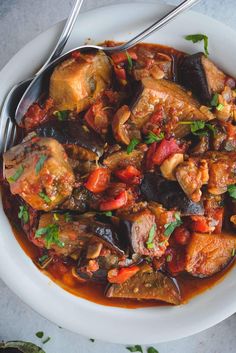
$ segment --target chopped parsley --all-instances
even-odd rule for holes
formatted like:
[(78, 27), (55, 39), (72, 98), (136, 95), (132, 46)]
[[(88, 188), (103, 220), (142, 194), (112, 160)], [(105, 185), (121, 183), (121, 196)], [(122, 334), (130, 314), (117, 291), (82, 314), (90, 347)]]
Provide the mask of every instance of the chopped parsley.
[(55, 221), (58, 221), (59, 219), (59, 217), (57, 213), (53, 213), (53, 217)]
[(19, 209), (18, 218), (22, 220), (24, 224), (27, 224), (29, 220), (29, 215), (28, 210), (26, 206), (20, 206)]
[(158, 350), (157, 350), (153, 347), (148, 347), (147, 349), (147, 353), (159, 353)]
[(38, 263), (42, 266), (49, 258), (50, 257), (46, 254), (38, 258)]
[(231, 197), (235, 199), (236, 199), (236, 185), (229, 185), (227, 188), (227, 190), (230, 196)]
[(143, 353), (142, 347), (139, 345), (134, 345), (136, 346), (130, 346), (125, 348), (131, 352), (138, 352)]
[(165, 227), (165, 230), (164, 235), (168, 237), (172, 234), (175, 229), (175, 228), (179, 227), (182, 223), (180, 216), (180, 215), (177, 211), (175, 214), (175, 221), (165, 224), (164, 229)]
[(45, 344), (52, 338), (48, 336), (45, 340), (42, 341), (43, 344)]
[(68, 223), (72, 221), (72, 216), (68, 213), (70, 212), (66, 212), (64, 215), (65, 222)]
[(130, 142), (128, 146), (127, 147), (127, 154), (130, 154), (140, 142), (138, 139), (134, 138), (130, 141)]
[(21, 166), (16, 170), (15, 174), (10, 177), (7, 179), (9, 183), (16, 182), (20, 177), (23, 173), (24, 172), (24, 168), (23, 165), (19, 165)]
[(167, 262), (171, 262), (172, 260), (172, 255), (170, 253), (168, 256), (167, 254), (166, 260)]
[(148, 240), (147, 240), (146, 244), (148, 249), (152, 249), (154, 247), (154, 243), (153, 242), (156, 230), (156, 224), (153, 224), (149, 232)]
[(193, 41), (191, 42), (196, 43), (203, 41), (204, 43), (204, 47), (205, 55), (208, 56), (209, 56), (208, 43), (209, 40), (207, 35), (203, 34), (193, 34), (185, 36), (185, 39), (189, 41)]
[(216, 108), (218, 111), (222, 111), (224, 109), (224, 105), (220, 103), (220, 104), (217, 105)]
[(65, 110), (61, 111), (58, 111), (54, 112), (54, 114), (58, 119), (59, 121), (63, 121), (67, 120), (69, 114), (69, 110)]
[(127, 50), (126, 52), (125, 52), (127, 57), (128, 63), (128, 69), (130, 73), (133, 67), (133, 64), (132, 59)]
[(236, 253), (236, 249), (234, 248), (232, 251), (232, 257), (234, 257)]
[(42, 155), (38, 161), (35, 168), (36, 174), (37, 176), (41, 170), (43, 166), (45, 161), (46, 161), (47, 157), (47, 155)]
[(54, 244), (58, 245), (60, 247), (64, 247), (65, 244), (59, 240), (59, 228), (58, 224), (49, 224), (48, 226), (40, 228), (36, 231), (35, 236), (37, 238), (41, 237), (43, 234), (45, 237), (45, 241), (47, 250), (48, 249), (50, 249), (51, 245)]
[(208, 135), (208, 133), (207, 129), (211, 131), (214, 135), (215, 137), (217, 130), (214, 125), (207, 123), (204, 121), (198, 120), (200, 121), (187, 121), (179, 122), (179, 124), (184, 125), (190, 125), (191, 132), (193, 135), (200, 136), (204, 136)]
[(112, 211), (105, 211), (103, 212), (102, 213), (102, 214), (108, 217), (112, 217), (113, 216)]
[(212, 107), (217, 107), (219, 99), (219, 94), (217, 93), (215, 94), (214, 94), (212, 98), (211, 103), (210, 103)]
[(94, 343), (95, 341), (95, 339), (90, 338), (89, 340)]
[(42, 337), (43, 339), (44, 333), (43, 331), (42, 331), (40, 331), (36, 333), (35, 336), (41, 339)]
[(39, 192), (39, 194), (38, 194), (47, 204), (51, 203), (51, 199), (43, 192)]
[(164, 134), (162, 131), (160, 134), (156, 135), (155, 133), (151, 132), (149, 132), (147, 136), (145, 138), (145, 143), (147, 144), (151, 144), (155, 142), (159, 142), (164, 139)]

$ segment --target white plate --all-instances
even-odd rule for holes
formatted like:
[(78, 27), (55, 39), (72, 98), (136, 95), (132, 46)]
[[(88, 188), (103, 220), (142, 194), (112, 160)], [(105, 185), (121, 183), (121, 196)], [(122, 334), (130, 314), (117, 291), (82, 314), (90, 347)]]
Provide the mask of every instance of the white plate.
[[(193, 299), (186, 305), (175, 307), (163, 307), (136, 309), (127, 309), (102, 306), (77, 297), (70, 294), (52, 282), (36, 268), (20, 247), (12, 233), (11, 228), (0, 204), (1, 233), (0, 238), (0, 276), (9, 287), (25, 302), (42, 315), (57, 324), (72, 331), (91, 337), (107, 341), (122, 343), (139, 343), (143, 344), (174, 340), (199, 332), (219, 322), (234, 313), (236, 308), (236, 268), (218, 285)], [(136, 3), (110, 6), (97, 9), (81, 15), (66, 50), (82, 43), (90, 36), (95, 43), (106, 39), (125, 40), (156, 20), (159, 15), (164, 13), (171, 7), (161, 4)], [(226, 26), (206, 16), (193, 12), (189, 12), (171, 24), (148, 39), (149, 42), (163, 43), (188, 52), (196, 52), (202, 45), (194, 45), (184, 40), (183, 35), (194, 33), (204, 33), (208, 35), (210, 41), (209, 50), (212, 58), (224, 69), (231, 74), (236, 76), (234, 64), (236, 51), (235, 32)], [(16, 82), (29, 76), (43, 61), (61, 30), (63, 24), (59, 23), (36, 38), (15, 55), (0, 73), (0, 105), (9, 88)]]

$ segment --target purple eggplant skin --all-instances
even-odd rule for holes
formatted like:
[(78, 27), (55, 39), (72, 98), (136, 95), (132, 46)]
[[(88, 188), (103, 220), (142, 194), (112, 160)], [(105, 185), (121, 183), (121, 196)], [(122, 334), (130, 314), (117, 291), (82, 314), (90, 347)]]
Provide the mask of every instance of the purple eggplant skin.
[(149, 172), (144, 175), (143, 180), (141, 184), (141, 193), (147, 201), (154, 201), (160, 203), (167, 209), (171, 209), (176, 208), (181, 211), (182, 216), (199, 215), (204, 215), (204, 208), (202, 202), (196, 203), (190, 200), (185, 194), (177, 182), (173, 181), (169, 181), (165, 179), (158, 173)]
[(55, 138), (59, 142), (64, 145), (77, 145), (84, 148), (96, 153), (98, 157), (102, 156), (104, 149), (104, 143), (98, 135), (94, 132), (85, 127), (81, 121), (82, 120), (69, 120), (61, 121), (54, 119), (52, 119), (44, 124), (38, 127), (35, 131), (38, 136), (45, 137), (50, 137)]
[(185, 56), (180, 65), (179, 70), (179, 77), (180, 83), (186, 88), (192, 91), (195, 96), (199, 99), (202, 104), (209, 104), (212, 97), (212, 93), (209, 86), (208, 86), (206, 74), (202, 62), (202, 57), (205, 56), (204, 53), (197, 53), (193, 55)]

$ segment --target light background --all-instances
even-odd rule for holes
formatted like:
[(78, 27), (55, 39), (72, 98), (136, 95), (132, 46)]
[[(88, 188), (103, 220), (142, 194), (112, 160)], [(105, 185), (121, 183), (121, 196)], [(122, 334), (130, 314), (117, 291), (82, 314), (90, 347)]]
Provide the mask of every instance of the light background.
[[(19, 298), (9, 290), (0, 279), (0, 340), (14, 340), (19, 339), (33, 341), (39, 344), (41, 341), (34, 336), (37, 331), (43, 331), (52, 338), (44, 347), (47, 353), (123, 353), (128, 352), (124, 346), (105, 343), (97, 341), (93, 343), (88, 339), (62, 329), (43, 318), (18, 299)], [(73, 0), (0, 0), (0, 69), (23, 45), (53, 24), (61, 20), (69, 13)], [(159, 353), (236, 353), (236, 316), (234, 315), (220, 324), (200, 334), (184, 339), (168, 343), (164, 343), (156, 345)], [(236, 29), (236, 0), (204, 0), (194, 9), (213, 17), (223, 22)], [(86, 0), (82, 10), (83, 11), (96, 7), (109, 4), (126, 2), (119, 0)], [(178, 4), (179, 0), (170, 0), (169, 3)]]

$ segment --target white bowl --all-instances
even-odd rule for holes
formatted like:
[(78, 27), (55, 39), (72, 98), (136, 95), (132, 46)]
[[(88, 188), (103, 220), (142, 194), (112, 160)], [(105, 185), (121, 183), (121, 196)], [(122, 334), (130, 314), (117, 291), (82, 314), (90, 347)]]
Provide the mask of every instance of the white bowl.
[[(175, 307), (158, 307), (138, 309), (130, 309), (102, 306), (70, 294), (54, 283), (37, 269), (21, 248), (16, 240), (0, 203), (1, 234), (0, 239), (0, 276), (4, 281), (21, 299), (46, 318), (67, 329), (93, 338), (120, 343), (139, 343), (143, 344), (174, 340), (196, 333), (218, 323), (235, 312), (236, 306), (236, 267), (221, 282), (211, 289), (192, 299), (188, 304)], [(94, 42), (100, 42), (106, 39), (126, 40), (156, 20), (158, 16), (165, 13), (170, 7), (162, 4), (134, 3), (100, 8), (81, 15), (66, 50), (83, 43), (90, 36)], [(193, 44), (184, 40), (182, 36), (195, 33), (206, 33), (209, 37), (209, 50), (212, 58), (227, 72), (235, 76), (236, 33), (226, 26), (206, 16), (193, 12), (188, 12), (148, 39), (149, 42), (166, 44), (191, 53), (201, 49), (203, 44)], [(44, 61), (50, 49), (62, 28), (63, 23), (59, 23), (33, 40), (15, 55), (0, 73), (0, 105), (10, 87), (15, 83), (31, 75)]]

